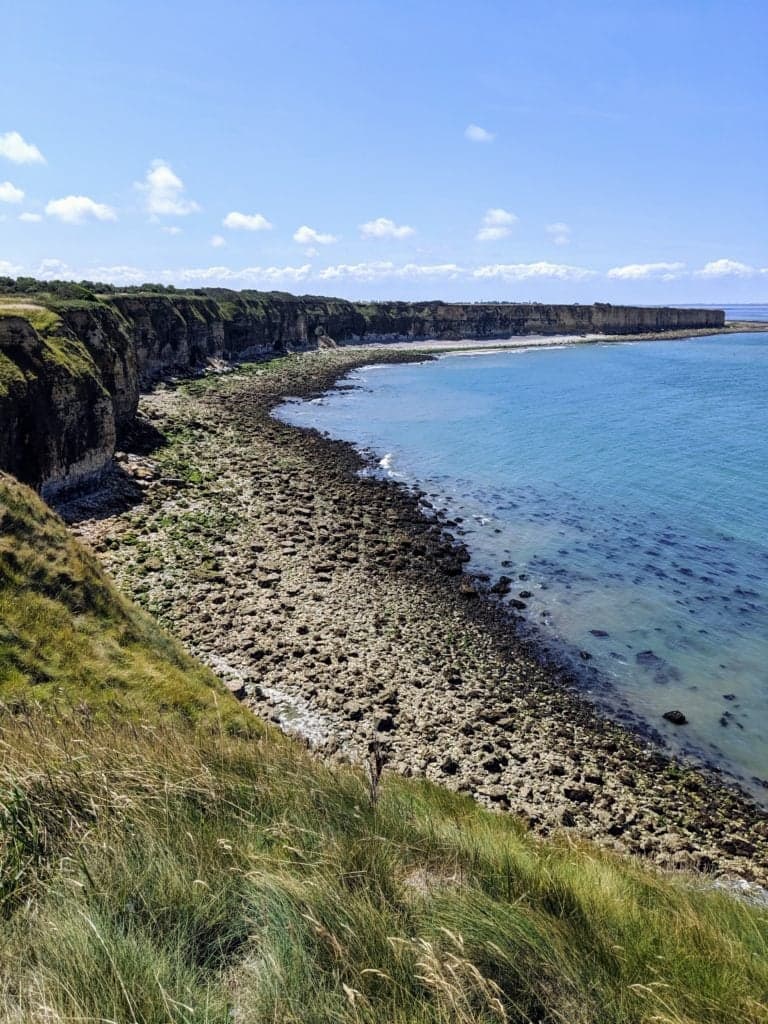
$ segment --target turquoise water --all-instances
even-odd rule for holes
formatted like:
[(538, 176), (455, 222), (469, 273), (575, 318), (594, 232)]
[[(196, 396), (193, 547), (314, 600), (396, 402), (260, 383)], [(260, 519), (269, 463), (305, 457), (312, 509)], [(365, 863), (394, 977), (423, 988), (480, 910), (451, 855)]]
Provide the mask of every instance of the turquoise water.
[[(673, 749), (717, 764), (765, 801), (768, 772), (768, 362), (768, 333), (709, 337), (686, 341), (588, 345), (446, 358), (420, 364), (364, 368), (322, 399), (284, 405), (279, 414), (295, 424), (314, 427), (375, 453), (383, 473), (420, 486), (460, 524), (476, 570), (512, 577), (510, 597), (525, 604), (520, 614), (549, 650), (578, 669), (587, 690), (616, 713), (639, 716)], [(673, 727), (661, 717), (670, 709), (681, 709), (690, 722)]]

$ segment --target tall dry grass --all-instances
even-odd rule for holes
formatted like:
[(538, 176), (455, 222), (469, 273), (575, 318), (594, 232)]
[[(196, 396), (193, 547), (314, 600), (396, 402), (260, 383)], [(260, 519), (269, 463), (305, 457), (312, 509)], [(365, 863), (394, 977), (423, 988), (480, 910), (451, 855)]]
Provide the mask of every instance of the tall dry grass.
[(32, 706), (0, 716), (0, 1016), (10, 1021), (231, 1022), (529, 1022), (762, 1022), (768, 1020), (768, 914), (716, 891), (708, 892), (587, 846), (535, 840), (509, 817), (491, 815), (466, 799), (426, 784), (384, 776), (374, 804), (364, 772), (324, 766), (287, 739), (269, 732), (257, 739), (171, 722), (142, 726)]

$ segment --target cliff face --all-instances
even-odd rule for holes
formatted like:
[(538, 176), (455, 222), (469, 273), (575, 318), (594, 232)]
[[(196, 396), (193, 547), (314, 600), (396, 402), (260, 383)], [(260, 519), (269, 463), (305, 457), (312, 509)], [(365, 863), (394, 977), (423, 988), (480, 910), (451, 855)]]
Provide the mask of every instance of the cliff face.
[(83, 344), (58, 337), (43, 337), (27, 320), (12, 317), (0, 319), (0, 468), (50, 493), (69, 483), (86, 478), (100, 471), (114, 452), (116, 437), (115, 407), (124, 405), (123, 396), (113, 398), (97, 365)]
[(22, 302), (0, 305), (0, 467), (51, 496), (100, 472), (109, 464), (121, 433), (132, 424), (140, 389), (164, 375), (187, 372), (213, 358), (244, 359), (318, 347), (330, 337), (338, 342), (389, 341), (405, 338), (502, 338), (523, 334), (590, 333), (626, 334), (679, 329), (719, 328), (725, 323), (723, 311), (576, 305), (404, 303), (355, 304), (345, 300), (213, 289), (200, 293), (110, 295), (94, 301)]
[(725, 314), (721, 311), (659, 307), (629, 307), (604, 304), (586, 305), (557, 305), (508, 303), (488, 304), (457, 304), (435, 303), (424, 304), (392, 303), (358, 307), (365, 313), (365, 335), (370, 339), (392, 340), (392, 336), (415, 338), (506, 338), (511, 336), (531, 334), (623, 334), (648, 333), (668, 330), (722, 327)]
[(316, 329), (320, 328), (332, 337), (346, 338), (365, 332), (365, 321), (352, 304), (341, 300), (265, 295), (253, 297), (217, 289), (207, 296), (114, 296), (107, 305), (120, 319), (131, 337), (136, 356), (139, 379), (142, 385), (173, 371), (184, 372), (213, 358), (238, 359), (278, 354), (290, 351), (316, 347)]

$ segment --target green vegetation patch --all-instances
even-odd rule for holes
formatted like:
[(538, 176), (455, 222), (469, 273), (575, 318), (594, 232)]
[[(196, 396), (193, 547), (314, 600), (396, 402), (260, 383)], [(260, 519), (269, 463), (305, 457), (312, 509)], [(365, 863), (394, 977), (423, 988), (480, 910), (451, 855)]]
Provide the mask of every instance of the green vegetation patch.
[(55, 333), (61, 326), (61, 320), (58, 314), (42, 305), (31, 303), (22, 303), (0, 299), (0, 317), (19, 317), (28, 321), (38, 334), (45, 335)]
[(25, 375), (13, 361), (0, 351), (0, 397), (8, 394), (11, 388), (14, 383), (23, 383), (25, 380)]
[(45, 704), (88, 705), (93, 713), (155, 722), (164, 712), (194, 721), (218, 723), (220, 719), (233, 727), (259, 731), (257, 719), (245, 714), (212, 674), (186, 654), (180, 646), (161, 631), (154, 621), (119, 595), (94, 559), (30, 490), (0, 474), (0, 700), (13, 705), (31, 700)]
[(232, 1021), (455, 1024), (612, 1024), (764, 1022), (768, 1013), (768, 914), (726, 895), (655, 875), (634, 862), (577, 843), (536, 840), (509, 816), (491, 815), (468, 799), (423, 783), (388, 777), (376, 788), (360, 771), (322, 765), (294, 743), (270, 731), (255, 739), (186, 727), (169, 718), (151, 726), (92, 720), (86, 712), (51, 713), (33, 707), (0, 715), (0, 1014), (10, 1021), (110, 1020), (160, 1024), (228, 1024)]
[(641, 864), (569, 838), (538, 840), (510, 815), (492, 815), (469, 799), (420, 781), (326, 764), (241, 709), (210, 674), (114, 590), (95, 560), (32, 493), (6, 476), (0, 481), (0, 1019), (26, 1024), (107, 1021), (141, 1024), (230, 1024), (237, 1022), (376, 1024), (764, 1024), (768, 1017), (768, 913), (690, 876), (663, 876)]
[(46, 361), (65, 368), (73, 376), (91, 376), (98, 380), (100, 379), (99, 371), (92, 357), (83, 343), (77, 340), (62, 336), (49, 335), (43, 337), (42, 358)]

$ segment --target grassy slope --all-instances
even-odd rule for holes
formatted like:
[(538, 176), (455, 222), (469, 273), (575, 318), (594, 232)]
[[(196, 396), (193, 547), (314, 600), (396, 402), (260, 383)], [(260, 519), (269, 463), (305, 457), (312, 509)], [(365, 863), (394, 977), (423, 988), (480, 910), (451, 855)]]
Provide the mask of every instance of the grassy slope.
[(467, 799), (415, 781), (386, 777), (375, 802), (361, 772), (322, 766), (295, 744), (246, 717), (207, 671), (196, 665), (148, 619), (116, 594), (96, 565), (29, 491), (0, 478), (0, 695), (6, 698), (0, 728), (0, 1018), (11, 1021), (230, 1022), (569, 1022), (760, 1022), (768, 1020), (768, 915), (715, 892), (702, 892), (586, 846), (533, 840), (512, 818), (487, 814)]
[(192, 720), (215, 720), (222, 715), (232, 726), (253, 728), (251, 719), (234, 704), (217, 679), (159, 630), (152, 619), (120, 596), (105, 577), (95, 558), (76, 542), (63, 525), (32, 492), (0, 472), (0, 698), (11, 704), (27, 701), (55, 702), (72, 707), (85, 703), (100, 716), (119, 714), (126, 719), (155, 718), (162, 709)]

